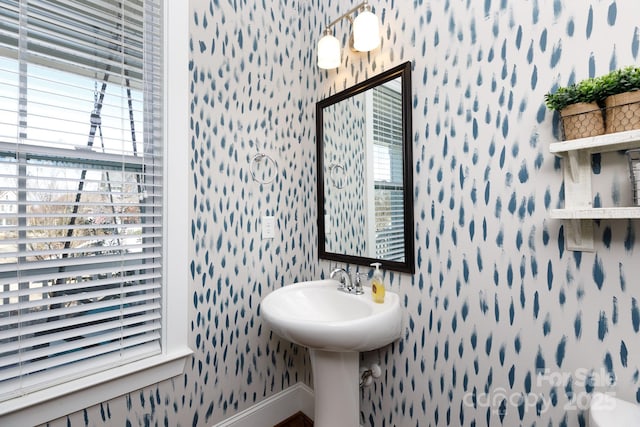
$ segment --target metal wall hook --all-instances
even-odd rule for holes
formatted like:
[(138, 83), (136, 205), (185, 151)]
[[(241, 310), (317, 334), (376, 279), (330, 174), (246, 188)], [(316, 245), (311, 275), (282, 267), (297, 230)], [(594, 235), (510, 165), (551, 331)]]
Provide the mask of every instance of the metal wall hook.
[(329, 177), (331, 182), (335, 188), (340, 189), (344, 188), (345, 185), (343, 180), (338, 179), (340, 178), (334, 174), (336, 170), (341, 170), (341, 174), (344, 175), (346, 171), (344, 166), (340, 164), (334, 163), (329, 165), (328, 169), (329, 173)]
[[(250, 165), (250, 172), (253, 180), (261, 184), (268, 184), (272, 182), (278, 174), (278, 167), (276, 161), (272, 157), (265, 153), (258, 152), (251, 158)], [(257, 164), (264, 159), (266, 163), (272, 162), (275, 172), (266, 178), (262, 179), (258, 178), (254, 169)]]

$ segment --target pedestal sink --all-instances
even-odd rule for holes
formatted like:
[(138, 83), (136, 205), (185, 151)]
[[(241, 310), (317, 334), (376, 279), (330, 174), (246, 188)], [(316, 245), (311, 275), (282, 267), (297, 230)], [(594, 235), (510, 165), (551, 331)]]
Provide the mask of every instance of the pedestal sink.
[(396, 293), (387, 291), (384, 304), (373, 303), (370, 288), (365, 287), (363, 296), (338, 291), (338, 282), (334, 280), (318, 280), (292, 284), (273, 291), (261, 301), (261, 313), (268, 326), (278, 335), (297, 344), (308, 348), (313, 372), (315, 400), (315, 427), (359, 427), (359, 352), (380, 348), (400, 338), (402, 330), (402, 313), (399, 297)]

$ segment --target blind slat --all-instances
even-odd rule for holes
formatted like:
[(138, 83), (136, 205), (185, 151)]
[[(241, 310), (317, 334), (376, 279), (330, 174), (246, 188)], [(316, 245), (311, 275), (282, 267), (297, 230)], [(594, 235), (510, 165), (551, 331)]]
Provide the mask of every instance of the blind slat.
[[(5, 239), (4, 243), (12, 245), (24, 245), (36, 243), (63, 243), (67, 242), (78, 243), (83, 243), (95, 240), (90, 236), (83, 237), (60, 237), (38, 238), (31, 237), (20, 239)], [(163, 233), (159, 232), (148, 232), (144, 234), (146, 238), (161, 238)], [(158, 229), (161, 225), (157, 225)]]
[[(36, 257), (26, 265), (19, 266), (24, 269), (22, 272), (29, 271), (47, 271), (47, 268), (52, 269), (62, 269), (66, 267), (74, 267), (74, 273), (85, 274), (94, 274), (94, 270), (86, 270), (81, 266), (93, 266), (100, 265), (104, 268), (111, 269), (118, 267), (133, 269), (140, 268), (145, 263), (160, 257), (152, 251), (142, 252), (134, 252), (128, 251), (126, 247), (110, 246), (106, 246), (101, 249), (107, 253), (100, 256), (89, 256), (75, 257), (64, 256), (61, 258), (56, 258), (41, 260)], [(0, 265), (0, 273), (5, 272), (12, 271)]]
[(55, 358), (49, 357), (44, 358), (24, 364), (20, 364), (16, 368), (5, 371), (0, 371), (0, 380), (4, 380), (9, 379), (18, 373), (24, 377), (39, 371), (54, 368), (61, 365), (70, 365), (76, 362), (114, 352), (121, 352), (129, 347), (159, 340), (159, 333), (151, 334), (138, 335), (129, 339), (117, 341), (100, 345), (94, 345), (86, 347), (76, 347), (76, 351), (70, 351), (55, 355)]
[[(77, 361), (67, 368), (67, 374), (61, 380), (70, 380), (76, 378), (75, 372), (84, 372), (88, 373), (95, 372), (120, 364), (142, 359), (142, 358), (156, 354), (159, 350), (159, 345), (157, 340), (136, 345), (136, 347), (129, 347), (126, 353), (121, 352), (117, 350), (102, 355), (99, 360), (92, 358)], [(7, 399), (51, 385), (61, 382), (59, 371), (53, 370), (41, 370), (39, 372), (7, 380), (3, 382), (3, 386), (0, 390), (0, 399)], [(20, 370), (15, 374), (20, 376)]]
[[(91, 301), (91, 304), (82, 304), (52, 309), (45, 311), (32, 311), (20, 316), (26, 323), (36, 322), (58, 317), (62, 319), (59, 326), (47, 321), (47, 325), (42, 327), (46, 329), (54, 329), (60, 326), (65, 327), (64, 318), (73, 315), (77, 318), (81, 315), (86, 316), (90, 311), (101, 309), (107, 309), (114, 306), (114, 301), (110, 300)], [(117, 305), (132, 304), (143, 302), (145, 303), (150, 302), (158, 298), (160, 294), (148, 293), (124, 297), (119, 300)], [(14, 319), (2, 319), (3, 325), (8, 326), (16, 323)], [(146, 286), (150, 289), (159, 289), (159, 284)], [(141, 287), (139, 292), (144, 291), (144, 287)], [(80, 294), (81, 297), (85, 295)], [(78, 323), (76, 318), (76, 324)]]
[[(58, 340), (68, 340), (87, 335), (93, 335), (108, 331), (119, 330), (127, 327), (131, 325), (159, 320), (160, 316), (157, 312), (147, 313), (143, 311), (119, 310), (113, 310), (91, 315), (87, 315), (85, 319), (85, 326), (75, 327), (77, 322), (69, 322), (68, 326), (60, 325), (58, 329), (63, 329), (63, 331), (55, 331), (55, 337)], [(51, 334), (36, 327), (21, 330), (20, 340), (15, 339), (11, 341), (10, 345), (3, 346), (4, 353), (16, 353), (23, 348), (42, 346), (51, 342)], [(47, 354), (37, 353), (31, 353), (26, 357), (37, 358), (47, 356)], [(2, 356), (0, 359), (0, 365), (4, 366), (4, 364), (11, 356)], [(7, 333), (0, 333), (0, 339), (12, 338)], [(119, 333), (125, 337), (133, 334), (129, 331)], [(148, 307), (159, 308), (157, 304), (153, 305), (149, 303)], [(108, 322), (107, 319), (113, 319)]]
[[(104, 252), (104, 247), (86, 247), (82, 248), (76, 248), (44, 250), (30, 250), (29, 255), (33, 257), (54, 258), (58, 259), (61, 258), (63, 253), (68, 256), (81, 254), (84, 256), (92, 256)], [(147, 244), (134, 244), (120, 245), (114, 248), (115, 251), (142, 252), (144, 251), (155, 250), (161, 247), (159, 243), (151, 243)], [(4, 252), (0, 255), (0, 259), (5, 259), (16, 258), (22, 254), (19, 252)], [(10, 267), (6, 267), (0, 261), (0, 278), (3, 272), (8, 272), (12, 271)]]

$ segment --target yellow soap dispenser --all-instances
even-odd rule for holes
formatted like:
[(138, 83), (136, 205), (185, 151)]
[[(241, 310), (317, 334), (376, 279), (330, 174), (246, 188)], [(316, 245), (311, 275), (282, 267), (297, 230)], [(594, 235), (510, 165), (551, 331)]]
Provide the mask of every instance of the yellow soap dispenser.
[(383, 280), (382, 273), (380, 269), (381, 263), (372, 263), (371, 266), (376, 267), (371, 280), (372, 298), (374, 302), (379, 303), (384, 303), (385, 293), (385, 286)]

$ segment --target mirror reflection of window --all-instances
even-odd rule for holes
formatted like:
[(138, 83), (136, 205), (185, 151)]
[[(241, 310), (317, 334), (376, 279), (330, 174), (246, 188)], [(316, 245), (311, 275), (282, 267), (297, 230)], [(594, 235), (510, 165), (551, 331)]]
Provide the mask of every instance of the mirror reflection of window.
[(368, 241), (376, 243), (370, 247), (368, 256), (395, 261), (403, 262), (405, 253), (404, 242), (404, 212), (402, 163), (403, 159), (402, 97), (400, 79), (398, 78), (367, 91), (367, 132), (367, 157), (367, 183), (365, 187), (370, 189), (367, 195), (368, 200), (373, 200), (374, 209), (368, 209)]

